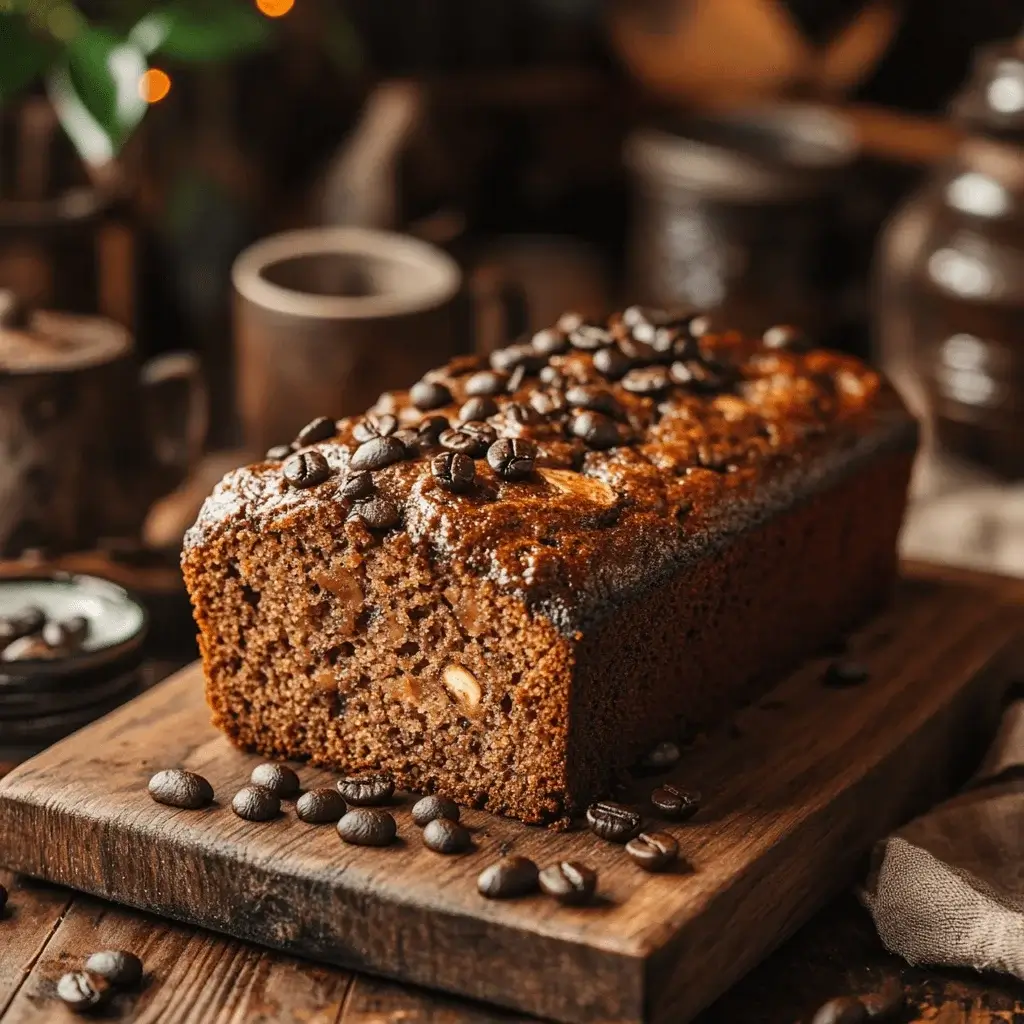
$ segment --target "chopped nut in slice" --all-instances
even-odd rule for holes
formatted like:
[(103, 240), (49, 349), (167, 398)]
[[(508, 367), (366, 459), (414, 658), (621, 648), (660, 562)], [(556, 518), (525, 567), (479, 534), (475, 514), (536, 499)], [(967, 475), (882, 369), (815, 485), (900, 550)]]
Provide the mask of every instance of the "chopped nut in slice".
[(475, 677), (463, 666), (455, 664), (450, 664), (443, 670), (443, 682), (451, 697), (455, 703), (468, 710), (474, 710), (479, 706), (482, 696), (482, 690)]

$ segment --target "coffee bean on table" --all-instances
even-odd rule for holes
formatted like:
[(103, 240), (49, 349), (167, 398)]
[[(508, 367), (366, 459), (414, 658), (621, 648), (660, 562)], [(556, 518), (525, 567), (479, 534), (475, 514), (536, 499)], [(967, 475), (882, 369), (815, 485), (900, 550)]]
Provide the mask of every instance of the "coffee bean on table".
[(468, 455), (458, 452), (445, 452), (435, 456), (431, 461), (431, 472), (434, 479), (442, 488), (454, 493), (463, 493), (471, 489), (475, 476), (475, 463)]
[(905, 1006), (905, 997), (902, 985), (897, 978), (889, 978), (879, 991), (857, 997), (864, 1007), (869, 1020), (888, 1021), (898, 1018)]
[(141, 982), (143, 975), (143, 964), (140, 958), (131, 952), (120, 950), (104, 950), (92, 954), (85, 962), (85, 971), (103, 977), (114, 986), (122, 989), (133, 988)]
[(392, 778), (385, 774), (378, 773), (344, 778), (337, 782), (337, 788), (341, 795), (350, 805), (359, 806), (369, 806), (380, 805), (388, 802), (394, 793), (394, 782)]
[(152, 777), (149, 783), (148, 790), (151, 796), (156, 802), (170, 806), (193, 810), (202, 808), (210, 804), (214, 797), (213, 788), (207, 780), (196, 773), (179, 769), (167, 769), (159, 772)]
[(679, 847), (675, 838), (666, 832), (642, 832), (626, 844), (626, 851), (634, 862), (648, 872), (659, 872), (665, 870), (678, 856)]
[(867, 681), (870, 676), (869, 670), (864, 666), (858, 663), (850, 661), (835, 661), (829, 665), (822, 679), (823, 684), (828, 687), (837, 688), (842, 688), (859, 685)]
[(296, 773), (290, 768), (284, 765), (267, 762), (259, 765), (253, 769), (250, 778), (251, 783), (269, 790), (278, 797), (286, 799), (294, 796), (299, 792), (300, 782)]
[(389, 812), (373, 807), (357, 807), (348, 811), (338, 822), (337, 829), (342, 840), (353, 845), (376, 847), (388, 846), (395, 838), (398, 829), (394, 818)]
[(410, 389), (410, 400), (415, 407), (422, 411), (427, 411), (447, 405), (452, 401), (452, 396), (448, 388), (439, 382), (425, 380), (421, 380)]
[(579, 905), (587, 902), (592, 898), (597, 882), (597, 873), (587, 866), (575, 861), (562, 861), (543, 869), (539, 875), (539, 886), (544, 893), (567, 905)]
[(665, 816), (681, 821), (692, 817), (700, 807), (701, 795), (698, 791), (683, 789), (669, 782), (651, 792), (651, 803)]
[(320, 416), (305, 425), (297, 434), (295, 442), (296, 447), (305, 447), (328, 439), (334, 436), (336, 432), (335, 421), (325, 416)]
[(319, 451), (312, 450), (293, 453), (285, 462), (282, 469), (282, 473), (286, 481), (292, 486), (298, 489), (302, 489), (316, 486), (327, 479), (330, 473), (329, 466), (325, 458)]
[(248, 821), (261, 822), (271, 820), (279, 814), (281, 809), (280, 798), (268, 789), (258, 785), (248, 785), (237, 792), (232, 801), (232, 808), (235, 814)]
[(868, 1020), (866, 1007), (857, 999), (852, 997), (840, 997), (828, 1001), (819, 1008), (812, 1019), (811, 1024), (861, 1024)]
[(514, 439), (504, 438), (494, 442), (487, 451), (487, 460), (492, 469), (505, 480), (514, 481), (526, 479), (533, 473), (538, 447), (532, 442), (525, 439)]
[(370, 530), (387, 530), (397, 525), (401, 519), (401, 509), (393, 500), (379, 494), (353, 504), (347, 518), (352, 519), (359, 518)]
[(485, 897), (491, 899), (513, 898), (526, 895), (535, 891), (538, 886), (539, 872), (536, 864), (527, 858), (519, 856), (505, 857), (484, 869), (477, 879), (477, 890)]
[(385, 437), (376, 437), (362, 443), (352, 455), (349, 465), (351, 470), (360, 470), (375, 471), (405, 459), (408, 451), (401, 441), (392, 436)]
[(628, 806), (611, 801), (599, 801), (589, 807), (586, 814), (588, 826), (595, 835), (610, 842), (625, 843), (640, 831), (642, 821), (640, 813)]
[(678, 745), (671, 741), (663, 741), (651, 749), (644, 757), (641, 762), (641, 766), (644, 770), (653, 772), (666, 771), (671, 768), (679, 761), (681, 754)]
[(292, 454), (293, 450), (290, 445), (277, 445), (268, 449), (266, 453), (265, 458), (270, 461), (282, 461), (286, 459)]
[(467, 829), (455, 821), (440, 816), (428, 822), (423, 830), (423, 841), (428, 848), (436, 852), (444, 854), (456, 854), (468, 850), (471, 844), (471, 836)]
[(58, 998), (70, 1009), (77, 1012), (92, 1010), (106, 1004), (112, 995), (112, 985), (108, 980), (100, 975), (85, 971), (76, 971), (63, 974), (57, 984), (56, 990)]
[(459, 411), (459, 420), (464, 421), (481, 421), (498, 413), (498, 406), (493, 398), (485, 396), (477, 396), (471, 398), (462, 405)]
[(460, 820), (460, 810), (457, 804), (442, 796), (430, 795), (422, 798), (415, 803), (411, 812), (414, 823), (422, 828), (431, 821), (438, 818), (445, 818), (455, 822)]
[(303, 821), (310, 824), (325, 824), (337, 822), (348, 810), (346, 802), (336, 789), (324, 787), (305, 792), (296, 802), (296, 814)]
[(340, 496), (354, 501), (370, 498), (374, 491), (373, 479), (370, 473), (365, 471), (355, 471), (347, 474), (339, 489)]

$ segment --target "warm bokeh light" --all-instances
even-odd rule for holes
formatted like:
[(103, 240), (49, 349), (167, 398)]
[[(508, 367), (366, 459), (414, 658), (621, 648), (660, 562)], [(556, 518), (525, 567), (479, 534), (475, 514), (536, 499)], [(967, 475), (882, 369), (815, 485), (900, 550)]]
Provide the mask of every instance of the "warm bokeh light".
[(293, 8), (295, 0), (256, 0), (256, 5), (261, 12), (267, 17), (276, 18), (284, 16)]
[(139, 81), (139, 92), (141, 96), (147, 103), (152, 104), (158, 103), (168, 95), (171, 89), (171, 78), (166, 72), (157, 68), (149, 68), (141, 77)]

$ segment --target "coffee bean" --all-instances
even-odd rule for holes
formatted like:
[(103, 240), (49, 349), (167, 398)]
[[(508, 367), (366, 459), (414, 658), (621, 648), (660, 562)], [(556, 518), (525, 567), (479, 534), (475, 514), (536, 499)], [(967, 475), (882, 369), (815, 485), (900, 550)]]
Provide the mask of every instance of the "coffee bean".
[(292, 454), (293, 450), (290, 445), (277, 445), (268, 449), (264, 457), (270, 461), (282, 461), (286, 459)]
[(417, 431), (411, 428), (403, 428), (394, 432), (391, 436), (392, 439), (401, 443), (406, 450), (406, 457), (414, 457), (419, 452), (421, 439)]
[(866, 1009), (860, 1001), (852, 997), (840, 997), (828, 1001), (819, 1008), (812, 1019), (811, 1024), (863, 1024), (868, 1018)]
[(505, 857), (484, 869), (477, 879), (477, 890), (486, 898), (493, 899), (514, 898), (534, 892), (538, 886), (539, 874), (537, 866), (533, 861), (521, 856)]
[(469, 831), (456, 822), (444, 817), (439, 817), (428, 822), (423, 831), (423, 840), (425, 845), (435, 852), (446, 854), (456, 854), (468, 850), (471, 844), (471, 839)]
[(486, 396), (472, 397), (460, 407), (459, 414), (459, 419), (464, 422), (469, 421), (481, 421), (498, 413), (498, 406), (494, 399)]
[(104, 1005), (111, 999), (112, 987), (109, 981), (101, 976), (87, 971), (76, 971), (63, 974), (57, 984), (56, 991), (58, 998), (70, 1009), (76, 1012), (82, 1012), (94, 1009)]
[(508, 375), (492, 371), (481, 371), (474, 374), (466, 380), (465, 389), (466, 395), (471, 397), (488, 396), (493, 396), (504, 393), (507, 387)]
[(125, 989), (133, 988), (141, 982), (144, 970), (142, 960), (133, 953), (122, 950), (103, 950), (90, 955), (84, 965), (85, 971), (103, 977), (116, 988)]
[(579, 350), (593, 352), (603, 347), (611, 345), (613, 341), (611, 334), (603, 327), (597, 325), (583, 323), (568, 333), (568, 339), (572, 347)]
[(663, 366), (647, 366), (633, 369), (627, 372), (621, 380), (621, 386), (631, 393), (643, 396), (654, 396), (666, 391), (670, 386), (671, 382), (668, 371)]
[(265, 788), (281, 799), (287, 799), (295, 796), (300, 791), (300, 780), (296, 773), (290, 768), (284, 765), (270, 762), (258, 765), (251, 773), (250, 781), (253, 785)]
[(581, 314), (574, 311), (567, 311), (561, 315), (555, 325), (557, 330), (563, 334), (567, 335), (579, 327), (584, 323), (584, 319)]
[(529, 376), (530, 372), (525, 365), (519, 365), (514, 369), (509, 377), (506, 390), (510, 394), (514, 394), (522, 387)]
[(337, 782), (337, 789), (349, 804), (356, 806), (372, 806), (387, 803), (394, 793), (394, 781), (390, 776), (383, 774), (368, 774), (366, 775), (344, 778)]
[(357, 807), (347, 812), (338, 822), (337, 829), (342, 840), (352, 845), (376, 847), (386, 846), (392, 843), (398, 831), (394, 817), (388, 812), (378, 808), (368, 807)]
[(148, 786), (149, 793), (156, 802), (170, 806), (193, 810), (205, 807), (213, 801), (214, 793), (211, 785), (204, 777), (189, 771), (178, 769), (167, 769), (159, 772), (152, 777)]
[(629, 371), (633, 364), (631, 359), (624, 354), (618, 347), (613, 346), (601, 349), (593, 354), (593, 364), (595, 369), (605, 377), (612, 380), (619, 380)]
[(811, 346), (807, 337), (800, 329), (791, 325), (776, 325), (765, 331), (761, 339), (765, 348), (799, 353), (809, 351)]
[(621, 439), (618, 426), (613, 420), (601, 413), (590, 411), (585, 411), (573, 417), (570, 423), (570, 430), (573, 435), (581, 439), (591, 448), (599, 450), (609, 449), (619, 444)]
[(340, 496), (353, 501), (365, 499), (372, 495), (374, 490), (373, 478), (369, 472), (363, 471), (349, 471), (339, 489)]
[(532, 405), (519, 402), (513, 402), (506, 406), (503, 412), (507, 421), (521, 427), (536, 425), (542, 422), (542, 418)]
[(388, 437), (398, 429), (398, 421), (394, 416), (388, 413), (369, 413), (354, 425), (353, 435), (356, 440), (363, 443), (379, 437)]
[(650, 325), (657, 325), (665, 322), (667, 318), (667, 312), (654, 308), (635, 304), (626, 308), (621, 315), (622, 322), (631, 329), (643, 324)]
[(486, 454), (488, 447), (498, 438), (495, 430), (487, 424), (476, 422), (462, 423), (459, 428), (446, 430), (439, 436), (439, 444), (446, 449), (462, 453), (472, 458), (482, 457)]
[(900, 1016), (905, 1007), (905, 997), (902, 985), (897, 978), (889, 978), (878, 992), (862, 995), (858, 997), (866, 1012), (868, 1020), (887, 1021), (892, 1021)]
[(557, 388), (564, 386), (565, 379), (562, 373), (554, 366), (545, 366), (540, 370), (539, 375), (541, 382), (550, 387)]
[(397, 504), (390, 499), (380, 495), (374, 495), (368, 499), (357, 502), (352, 506), (347, 518), (351, 520), (358, 518), (371, 530), (387, 530), (397, 525), (401, 519), (401, 510)]
[(308, 423), (298, 432), (295, 442), (296, 447), (305, 447), (332, 438), (336, 432), (336, 426), (334, 420), (324, 416), (320, 416)]
[(361, 444), (352, 455), (349, 465), (351, 470), (362, 470), (375, 471), (405, 459), (407, 454), (407, 450), (402, 442), (391, 436), (373, 438)]
[(529, 398), (529, 403), (541, 418), (550, 417), (565, 410), (567, 406), (563, 395), (556, 391), (534, 391)]
[(660, 872), (669, 866), (678, 856), (678, 841), (667, 832), (642, 832), (626, 844), (626, 851), (633, 861), (648, 872)]
[(567, 905), (579, 905), (590, 901), (596, 888), (597, 874), (594, 870), (578, 862), (570, 861), (561, 861), (542, 870), (539, 875), (539, 886), (544, 893)]
[(300, 489), (316, 486), (328, 478), (330, 470), (326, 459), (318, 450), (307, 450), (295, 453), (286, 460), (283, 466), (282, 472), (285, 479), (291, 486)]
[(0, 885), (0, 918), (3, 917), (9, 897), (8, 890), (2, 885)]
[(701, 794), (696, 791), (682, 789), (669, 782), (651, 792), (651, 803), (665, 816), (680, 821), (689, 819), (699, 810), (701, 802)]
[(232, 801), (232, 808), (235, 814), (248, 821), (260, 822), (270, 820), (278, 815), (281, 809), (280, 798), (268, 789), (258, 785), (247, 785), (237, 792)]
[(335, 823), (347, 812), (347, 805), (344, 799), (336, 789), (330, 788), (319, 788), (304, 793), (298, 800), (296, 804), (296, 812), (299, 818), (306, 823), (315, 824)]
[(41, 635), (44, 642), (53, 648), (61, 647), (73, 650), (79, 648), (86, 638), (89, 630), (89, 621), (83, 616), (75, 616), (65, 620), (47, 622), (43, 627)]
[(427, 380), (421, 380), (412, 387), (409, 394), (410, 400), (415, 407), (422, 411), (427, 411), (447, 405), (452, 401), (451, 393), (448, 388), (439, 382)]
[(534, 350), (530, 344), (515, 344), (493, 351), (490, 356), (490, 364), (493, 369), (500, 372), (510, 373), (519, 366), (524, 366), (528, 371), (535, 372), (541, 368), (546, 362), (546, 358)]
[(867, 681), (870, 677), (870, 673), (866, 666), (852, 661), (841, 660), (830, 663), (823, 676), (822, 681), (825, 686), (833, 688), (844, 688), (859, 685)]
[(599, 801), (589, 807), (586, 814), (588, 825), (593, 833), (606, 841), (618, 843), (625, 843), (639, 832), (642, 822), (641, 815), (631, 807), (611, 801)]
[(414, 804), (411, 814), (415, 824), (421, 827), (426, 826), (429, 822), (438, 818), (445, 818), (456, 823), (460, 818), (460, 809), (454, 802), (442, 796), (430, 795), (422, 798)]
[(729, 384), (729, 379), (723, 368), (718, 367), (696, 359), (691, 359), (680, 362), (674, 362), (669, 371), (672, 381), (693, 391), (706, 394), (711, 394), (725, 389)]
[(533, 442), (523, 439), (511, 439), (503, 438), (494, 442), (487, 451), (487, 460), (492, 469), (504, 479), (511, 481), (526, 479), (533, 473), (538, 448)]
[(444, 416), (435, 415), (426, 417), (417, 425), (416, 430), (420, 449), (430, 448), (437, 445), (440, 434), (450, 426), (448, 419)]
[(622, 411), (619, 402), (611, 392), (601, 387), (578, 385), (573, 385), (565, 391), (566, 402), (570, 405), (581, 409), (594, 411), (613, 416), (619, 415)]
[(541, 355), (548, 357), (566, 352), (569, 347), (568, 340), (564, 333), (556, 329), (544, 329), (534, 334), (531, 340), (531, 346)]
[(660, 742), (648, 752), (641, 761), (641, 766), (644, 770), (654, 772), (666, 771), (672, 767), (679, 761), (681, 754), (679, 748), (673, 741)]
[(475, 464), (469, 456), (459, 452), (445, 452), (434, 457), (431, 461), (431, 472), (434, 479), (441, 487), (449, 491), (457, 493), (468, 491), (472, 486), (475, 476)]

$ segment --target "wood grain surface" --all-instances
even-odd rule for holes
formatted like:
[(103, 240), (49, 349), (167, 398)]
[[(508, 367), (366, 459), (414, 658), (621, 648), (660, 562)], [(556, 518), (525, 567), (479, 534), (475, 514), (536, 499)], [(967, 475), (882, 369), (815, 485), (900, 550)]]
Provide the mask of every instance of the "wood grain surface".
[[(726, 732), (690, 749), (674, 776), (706, 793), (706, 809), (692, 822), (675, 828), (690, 867), (665, 877), (645, 876), (620, 853), (585, 833), (555, 834), (470, 812), (477, 850), (465, 857), (444, 859), (422, 848), (404, 801), (395, 808), (403, 843), (385, 852), (344, 847), (330, 829), (313, 830), (291, 815), (260, 826), (239, 821), (226, 806), (257, 760), (233, 750), (209, 729), (196, 670), (189, 671), (16, 770), (0, 788), (0, 849), (11, 867), (272, 946), (565, 1020), (685, 1020), (721, 993), (855, 875), (873, 839), (951, 786), (978, 746), (1014, 659), (1021, 613), (971, 585), (918, 580), (904, 583), (891, 609), (852, 640), (852, 651), (873, 670), (869, 684), (850, 690), (827, 690), (819, 683), (824, 661), (811, 662), (738, 717)], [(601, 870), (599, 905), (571, 911), (537, 897), (513, 904), (489, 904), (475, 894), (475, 875), (506, 846), (545, 863), (568, 854)], [(215, 784), (219, 804), (208, 812), (179, 812), (153, 804), (144, 791), (151, 772), (176, 763), (201, 771)], [(405, 1015), (400, 1005), (393, 1010), (368, 1009), (365, 1020), (436, 1019)], [(48, 942), (58, 941), (65, 924), (93, 902), (79, 900)], [(328, 780), (326, 773), (302, 769), (306, 785)], [(275, 954), (249, 952), (269, 964), (286, 963)], [(358, 985), (345, 995), (348, 1021)], [(256, 996), (261, 967), (250, 965)], [(218, 939), (221, 950), (243, 947)]]

